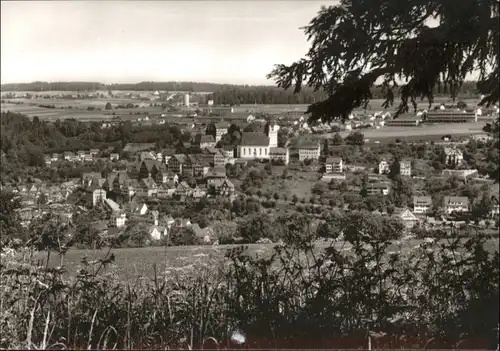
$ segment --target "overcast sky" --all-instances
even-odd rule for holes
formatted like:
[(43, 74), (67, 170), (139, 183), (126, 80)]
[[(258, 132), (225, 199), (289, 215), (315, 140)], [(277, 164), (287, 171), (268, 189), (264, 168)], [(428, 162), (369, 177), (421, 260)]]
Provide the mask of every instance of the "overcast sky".
[(192, 81), (243, 84), (272, 84), (265, 77), (276, 63), (288, 64), (302, 57), (308, 48), (305, 36), (299, 27), (306, 25), (316, 15), (322, 4), (329, 5), (336, 1), (285, 1), (255, 0), (251, 1), (234, 0), (230, 1), (17, 1), (1, 2), (1, 83), (29, 82), (37, 80), (48, 81), (99, 81), (103, 83), (153, 81)]

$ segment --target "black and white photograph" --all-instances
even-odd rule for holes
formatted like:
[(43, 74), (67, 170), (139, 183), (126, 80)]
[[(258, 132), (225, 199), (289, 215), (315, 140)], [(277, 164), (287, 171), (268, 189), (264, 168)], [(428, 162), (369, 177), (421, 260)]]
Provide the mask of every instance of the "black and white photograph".
[(499, 93), (500, 0), (105, 0), (27, 1), (1, 0), (0, 235), (0, 350), (141, 350), (326, 349), (333, 350), (499, 350), (500, 295)]

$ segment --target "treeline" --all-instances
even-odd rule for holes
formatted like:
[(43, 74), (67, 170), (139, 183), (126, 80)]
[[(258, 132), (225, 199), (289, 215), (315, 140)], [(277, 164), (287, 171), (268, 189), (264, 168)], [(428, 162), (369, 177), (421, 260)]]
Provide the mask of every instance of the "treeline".
[(10, 112), (1, 112), (0, 125), (0, 133), (2, 160), (1, 174), (2, 178), (23, 174), (27, 167), (43, 167), (45, 163), (44, 154), (51, 153), (60, 153), (67, 151), (88, 150), (92, 148), (102, 149), (112, 145), (115, 150), (123, 155), (122, 150), (125, 144), (130, 142), (141, 143), (156, 143), (158, 149), (166, 147), (181, 147), (182, 142), (189, 141), (192, 136), (188, 133), (183, 133), (179, 127), (174, 125), (135, 126), (129, 121), (124, 122), (123, 124), (102, 129), (100, 123), (96, 122), (89, 123), (78, 121), (74, 119), (57, 120), (54, 122), (42, 121), (35, 116), (32, 120), (21, 114)]
[[(315, 92), (308, 87), (298, 94), (294, 94), (292, 89), (285, 91), (283, 89), (272, 86), (259, 86), (239, 85), (221, 84), (198, 82), (144, 82), (129, 84), (115, 84), (107, 85), (97, 82), (32, 82), (34, 83), (4, 84), (0, 87), (3, 92), (12, 91), (34, 91), (38, 92), (45, 91), (88, 91), (92, 92), (98, 90), (151, 91), (178, 91), (201, 92), (213, 92), (208, 99), (213, 99), (215, 104), (231, 105), (248, 104), (308, 104), (324, 99), (324, 91)], [(467, 80), (462, 86), (458, 95), (462, 98), (470, 98), (477, 97), (476, 82)], [(382, 89), (378, 87), (372, 87), (372, 94), (374, 99), (383, 98)], [(449, 96), (449, 92), (444, 89), (435, 88), (436, 97)]]

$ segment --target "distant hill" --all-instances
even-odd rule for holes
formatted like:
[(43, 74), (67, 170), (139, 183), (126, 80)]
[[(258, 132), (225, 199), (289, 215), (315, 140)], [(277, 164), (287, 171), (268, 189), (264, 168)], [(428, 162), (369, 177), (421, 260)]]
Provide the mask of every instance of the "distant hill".
[[(257, 86), (222, 84), (199, 82), (143, 82), (131, 84), (114, 84), (108, 85), (98, 82), (38, 82), (1, 85), (1, 92), (12, 92), (29, 91), (33, 92), (54, 91), (91, 92), (99, 90), (124, 91), (150, 91), (191, 92), (195, 93), (204, 92), (212, 93), (206, 98), (213, 100), (216, 105), (264, 104), (309, 104), (323, 100), (325, 95), (323, 91), (314, 92), (311, 88), (305, 88), (298, 94), (294, 94), (292, 88), (286, 91), (275, 86)], [(458, 95), (459, 99), (477, 98), (476, 82), (468, 81), (463, 84)], [(373, 99), (379, 99), (383, 98), (381, 87), (373, 87), (371, 90)], [(435, 89), (435, 97), (449, 97), (449, 93), (444, 89)]]
[(36, 92), (47, 91), (87, 91), (106, 90), (143, 91), (178, 91), (201, 92), (212, 92), (224, 89), (233, 88), (273, 88), (278, 89), (277, 87), (269, 86), (255, 86), (241, 85), (221, 84), (201, 82), (143, 82), (127, 84), (111, 84), (107, 85), (99, 82), (47, 82), (38, 81), (29, 83), (21, 83), (1, 84), (1, 92), (16, 91), (32, 91)]

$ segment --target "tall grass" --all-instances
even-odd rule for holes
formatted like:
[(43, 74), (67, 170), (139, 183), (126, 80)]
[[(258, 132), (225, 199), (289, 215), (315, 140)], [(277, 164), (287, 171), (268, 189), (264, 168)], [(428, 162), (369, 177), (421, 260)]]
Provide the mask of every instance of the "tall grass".
[(425, 241), (409, 250), (389, 252), (389, 242), (358, 240), (348, 249), (331, 247), (319, 253), (306, 243), (275, 246), (271, 254), (254, 257), (245, 254), (245, 247), (233, 249), (223, 258), (201, 258), (182, 268), (155, 269), (154, 279), (139, 279), (133, 284), (121, 281), (115, 276), (110, 256), (95, 262), (83, 262), (77, 274), (69, 279), (63, 278), (64, 267), (51, 268), (36, 265), (31, 259), (30, 249), (3, 252), (0, 273), (0, 348), (110, 348), (222, 348), (239, 346), (231, 343), (231, 334), (238, 329), (246, 333), (246, 347), (305, 348), (338, 348), (367, 347), (369, 337), (372, 347), (451, 347), (469, 342), (477, 349), (495, 345), (498, 320), (499, 276), (499, 254), (485, 252), (483, 236), (474, 233), (468, 240), (450, 239), (445, 242)]

